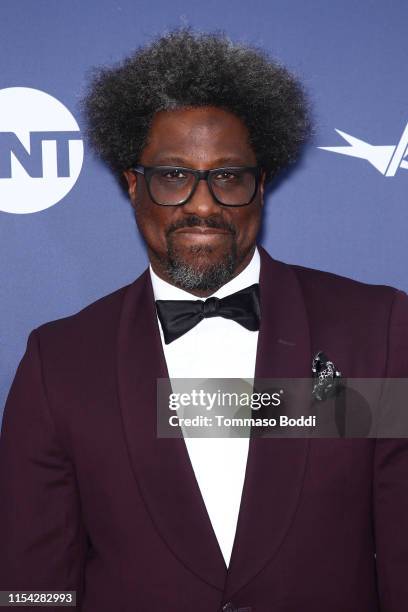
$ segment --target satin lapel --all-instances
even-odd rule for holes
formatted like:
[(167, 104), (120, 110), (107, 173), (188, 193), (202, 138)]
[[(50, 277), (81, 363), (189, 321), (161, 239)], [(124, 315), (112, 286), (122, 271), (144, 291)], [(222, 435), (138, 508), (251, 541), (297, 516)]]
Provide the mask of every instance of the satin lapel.
[[(294, 518), (301, 492), (306, 466), (309, 444), (309, 439), (251, 438), (244, 485), (236, 533), (224, 596), (226, 600), (234, 597), (234, 593), (248, 583), (269, 562), (274, 558)], [(255, 378), (307, 378), (311, 376), (311, 365), (312, 359), (308, 323), (303, 296), (294, 271), (287, 265), (272, 259), (263, 248), (259, 247), (261, 258), (260, 285), (261, 313), (261, 323), (258, 340)]]
[(166, 544), (180, 561), (200, 578), (221, 591), (225, 586), (226, 567), (198, 486), (183, 438), (156, 438), (156, 378), (167, 378), (168, 374), (157, 322), (150, 276), (147, 269), (129, 288), (125, 295), (118, 336), (118, 377), (119, 399), (123, 422), (125, 438), (135, 479), (147, 509), (158, 532)]

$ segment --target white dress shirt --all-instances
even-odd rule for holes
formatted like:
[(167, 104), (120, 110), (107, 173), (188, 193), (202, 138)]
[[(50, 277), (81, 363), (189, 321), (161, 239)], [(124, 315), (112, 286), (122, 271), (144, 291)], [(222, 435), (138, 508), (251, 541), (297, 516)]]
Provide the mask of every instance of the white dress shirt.
[[(159, 326), (162, 344), (170, 378), (237, 378), (254, 379), (258, 331), (251, 331), (234, 321), (221, 317), (204, 318), (193, 328), (169, 344), (165, 344), (160, 321)], [(200, 438), (186, 437), (184, 438), (196, 479), (223, 556), (228, 568), (234, 540), (245, 474), (249, 442), (249, 438)], [(260, 258), (257, 247), (252, 258), (243, 271), (211, 295), (221, 298), (259, 282)], [(200, 299), (193, 295), (159, 278), (150, 265), (150, 272), (155, 300), (161, 299), (184, 300)]]

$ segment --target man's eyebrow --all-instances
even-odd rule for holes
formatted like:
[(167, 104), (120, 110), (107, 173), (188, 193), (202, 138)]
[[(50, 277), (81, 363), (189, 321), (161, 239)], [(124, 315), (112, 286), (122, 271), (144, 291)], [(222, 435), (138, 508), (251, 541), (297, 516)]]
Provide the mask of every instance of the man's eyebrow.
[[(152, 165), (172, 165), (184, 167), (193, 167), (189, 161), (184, 158), (176, 156), (169, 156), (165, 155), (157, 158)], [(214, 160), (214, 162), (210, 165), (214, 168), (221, 167), (229, 165), (233, 166), (234, 165), (239, 166), (248, 165), (252, 165), (244, 161), (242, 157), (226, 156), (224, 157), (220, 157)]]

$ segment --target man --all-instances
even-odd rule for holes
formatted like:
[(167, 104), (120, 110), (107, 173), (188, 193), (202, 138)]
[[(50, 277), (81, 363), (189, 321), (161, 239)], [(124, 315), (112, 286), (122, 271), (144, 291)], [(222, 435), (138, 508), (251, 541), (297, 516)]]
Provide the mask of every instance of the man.
[(77, 590), (78, 609), (84, 612), (146, 611), (337, 612), (405, 612), (408, 601), (408, 443), (402, 439), (227, 439), (159, 438), (156, 434), (156, 383), (158, 378), (249, 378), (310, 377), (313, 356), (322, 348), (346, 377), (406, 377), (408, 373), (408, 296), (394, 288), (370, 285), (273, 260), (257, 242), (267, 182), (296, 158), (311, 129), (302, 88), (288, 72), (258, 51), (234, 44), (220, 35), (197, 35), (183, 29), (160, 38), (116, 67), (101, 70), (92, 82), (84, 103), (92, 146), (126, 186), (151, 264), (139, 278), (72, 316), (42, 325), (31, 333), (6, 404), (0, 442), (0, 590)]

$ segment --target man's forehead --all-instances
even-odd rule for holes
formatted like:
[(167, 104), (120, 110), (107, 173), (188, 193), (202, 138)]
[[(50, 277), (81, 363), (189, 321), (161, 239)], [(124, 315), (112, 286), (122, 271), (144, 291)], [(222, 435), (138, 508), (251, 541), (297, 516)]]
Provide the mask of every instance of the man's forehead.
[(183, 160), (192, 155), (196, 158), (203, 159), (216, 157), (228, 163), (242, 163), (242, 156), (251, 156), (251, 148), (249, 144), (248, 131), (241, 119), (229, 112), (219, 108), (209, 107), (192, 108), (157, 112), (152, 122), (147, 145), (144, 150), (144, 154), (167, 159), (166, 163), (182, 164)]

